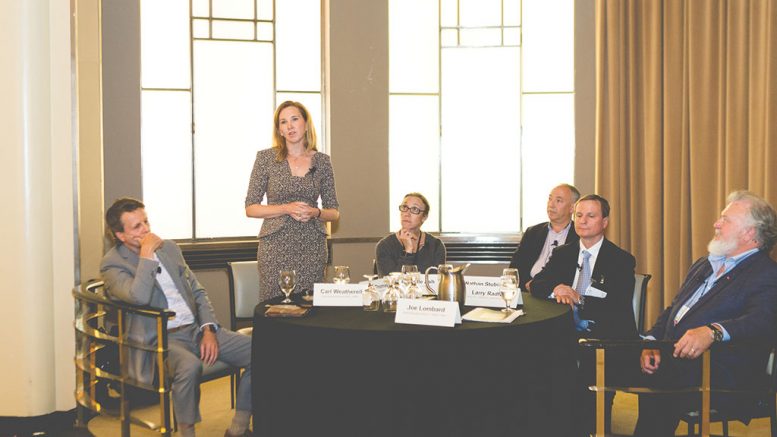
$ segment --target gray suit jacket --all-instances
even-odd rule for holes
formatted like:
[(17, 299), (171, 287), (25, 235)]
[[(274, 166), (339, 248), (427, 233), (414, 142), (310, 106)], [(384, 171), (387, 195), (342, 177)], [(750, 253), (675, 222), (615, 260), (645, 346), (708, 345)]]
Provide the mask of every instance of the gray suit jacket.
[[(168, 303), (163, 291), (156, 279), (156, 273), (159, 263), (154, 260), (142, 258), (121, 243), (106, 253), (102, 261), (100, 270), (104, 280), (107, 293), (110, 297), (131, 304), (149, 306), (162, 309), (168, 308)], [(158, 258), (171, 277), (195, 317), (195, 323), (201, 326), (207, 323), (219, 324), (206, 292), (186, 263), (178, 246), (170, 240), (165, 240), (156, 253)], [(126, 329), (128, 339), (148, 345), (156, 345), (157, 340), (155, 320), (150, 318), (137, 315), (128, 315)], [(153, 381), (155, 360), (154, 354), (130, 350), (130, 376), (148, 384)], [(199, 344), (199, 329), (192, 339), (193, 344)]]

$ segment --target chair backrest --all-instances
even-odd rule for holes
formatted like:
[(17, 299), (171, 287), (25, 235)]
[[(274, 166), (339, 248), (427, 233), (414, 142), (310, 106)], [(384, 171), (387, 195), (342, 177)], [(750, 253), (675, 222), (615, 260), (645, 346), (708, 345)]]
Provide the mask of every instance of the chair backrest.
[(257, 261), (239, 261), (227, 263), (228, 267), (229, 287), (231, 322), (231, 329), (235, 331), (238, 320), (252, 320), (255, 307), (259, 302), (260, 288), (258, 272), (258, 265)]
[(637, 330), (640, 334), (644, 332), (645, 305), (648, 283), (652, 276), (649, 274), (645, 274), (635, 273), (635, 283), (633, 292), (632, 303), (635, 321)]

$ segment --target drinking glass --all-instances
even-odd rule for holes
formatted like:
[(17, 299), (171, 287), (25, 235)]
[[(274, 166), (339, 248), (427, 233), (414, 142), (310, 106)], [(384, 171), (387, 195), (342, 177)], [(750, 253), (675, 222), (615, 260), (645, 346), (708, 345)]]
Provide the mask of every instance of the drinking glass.
[(515, 278), (517, 284), (520, 284), (518, 269), (514, 268), (505, 268), (502, 273), (503, 277), (505, 275), (513, 275)]
[(402, 265), (401, 269), (401, 273), (405, 274), (412, 273), (418, 273), (418, 269), (417, 265)]
[(363, 275), (368, 281), (368, 285), (362, 295), (363, 299), (363, 311), (378, 311), (380, 307), (380, 296), (376, 288), (372, 283), (372, 279), (373, 280), (379, 276), (372, 274), (374, 275)]
[(516, 295), (518, 291), (518, 284), (515, 276), (511, 275), (502, 275), (500, 279), (500, 292), (502, 297), (505, 301), (505, 308), (501, 311), (507, 314), (511, 314), (513, 310), (510, 308), (510, 304)]
[(383, 307), (383, 311), (389, 313), (396, 312), (398, 298), (400, 298), (399, 281), (402, 274), (399, 272), (391, 272), (388, 277), (389, 286), (383, 297), (382, 305)]
[(348, 266), (334, 266), (335, 271), (334, 274), (333, 282), (337, 284), (346, 284), (350, 282), (350, 274)]
[(281, 270), (279, 273), (279, 284), (281, 289), (286, 297), (281, 303), (292, 303), (290, 296), (292, 291), (296, 285), (296, 274), (295, 270)]
[(420, 274), (416, 265), (404, 265), (401, 267), (402, 273), (402, 284), (404, 288), (405, 294), (408, 298), (413, 299), (420, 298), (422, 295), (418, 289), (418, 283), (420, 278)]

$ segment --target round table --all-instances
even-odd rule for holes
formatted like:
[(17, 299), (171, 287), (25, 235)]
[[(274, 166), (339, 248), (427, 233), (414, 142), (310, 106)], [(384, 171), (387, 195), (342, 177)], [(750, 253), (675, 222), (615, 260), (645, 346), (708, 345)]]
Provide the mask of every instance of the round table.
[(277, 299), (257, 305), (254, 317), (252, 366), (254, 430), (260, 436), (467, 436), (568, 435), (570, 423), (557, 414), (571, 409), (575, 366), (574, 346), (576, 341), (570, 308), (523, 293), (523, 315), (510, 324), (467, 322), (452, 328), (394, 324), (394, 314), (364, 311), (360, 308), (316, 307), (304, 318), (264, 318), (266, 303), (277, 303)]

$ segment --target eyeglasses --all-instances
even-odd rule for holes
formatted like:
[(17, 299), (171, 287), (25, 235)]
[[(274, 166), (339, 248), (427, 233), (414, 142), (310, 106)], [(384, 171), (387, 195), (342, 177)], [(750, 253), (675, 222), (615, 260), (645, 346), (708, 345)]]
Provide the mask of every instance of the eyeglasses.
[(403, 204), (399, 206), (400, 213), (401, 212), (405, 212), (409, 211), (414, 215), (418, 215), (424, 212), (426, 211), (417, 207), (413, 206), (414, 207), (409, 207)]

